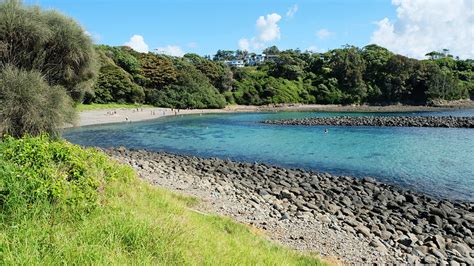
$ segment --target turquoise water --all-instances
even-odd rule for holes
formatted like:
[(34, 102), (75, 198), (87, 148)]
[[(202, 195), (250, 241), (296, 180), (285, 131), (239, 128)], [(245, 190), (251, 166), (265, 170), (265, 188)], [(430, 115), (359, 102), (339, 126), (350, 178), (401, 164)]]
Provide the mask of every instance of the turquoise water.
[[(171, 117), (149, 121), (135, 123), (94, 126), (72, 129), (65, 132), (64, 137), (72, 142), (86, 146), (142, 148), (158, 151), (164, 151), (197, 156), (227, 158), (244, 161), (269, 163), (282, 166), (314, 170), (359, 177), (370, 176), (381, 181), (417, 190), (438, 197), (474, 201), (474, 129), (420, 128), (329, 127), (280, 126), (257, 123), (266, 119), (281, 119), (314, 116), (359, 115), (439, 115), (474, 116), (474, 110), (444, 112), (383, 114), (290, 112), (272, 113), (255, 113), (192, 115), (181, 117)], [(329, 130), (329, 134), (324, 134), (324, 128)]]

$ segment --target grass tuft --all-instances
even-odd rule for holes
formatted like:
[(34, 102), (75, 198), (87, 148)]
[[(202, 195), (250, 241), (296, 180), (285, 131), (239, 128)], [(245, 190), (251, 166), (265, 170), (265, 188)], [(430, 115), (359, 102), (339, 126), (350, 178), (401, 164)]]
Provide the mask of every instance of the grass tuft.
[[(0, 143), (0, 173), (1, 186), (0, 265), (85, 264), (143, 264), (188, 265), (317, 265), (322, 263), (316, 257), (297, 253), (269, 242), (251, 231), (252, 229), (227, 218), (214, 215), (204, 215), (188, 209), (197, 203), (196, 199), (154, 187), (136, 178), (132, 168), (119, 165), (100, 152), (92, 149), (84, 149), (63, 141), (53, 141), (46, 137), (17, 139), (6, 139)], [(42, 176), (35, 176), (33, 172), (52, 174), (46, 176), (53, 179), (76, 168), (77, 164), (81, 170), (70, 183), (60, 187), (56, 194), (36, 195), (36, 191), (49, 191), (49, 184), (55, 184)], [(62, 200), (74, 197), (74, 193), (90, 192), (92, 186), (96, 197), (83, 197), (84, 201), (94, 204), (95, 208), (82, 208), (82, 201)], [(92, 181), (88, 186), (73, 187), (77, 180), (99, 180), (100, 185)]]

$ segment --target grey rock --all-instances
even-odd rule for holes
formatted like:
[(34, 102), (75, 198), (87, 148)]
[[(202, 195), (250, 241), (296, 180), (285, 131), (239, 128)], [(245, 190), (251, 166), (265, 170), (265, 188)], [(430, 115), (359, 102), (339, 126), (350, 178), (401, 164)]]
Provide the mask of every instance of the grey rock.
[(371, 237), (371, 233), (369, 228), (368, 228), (363, 225), (360, 225), (360, 223), (356, 228), (355, 227), (356, 231), (360, 233), (366, 237), (370, 238)]
[(294, 195), (292, 193), (285, 189), (283, 189), (282, 191), (281, 189), (280, 196), (281, 194), (282, 198), (285, 198), (290, 199), (294, 197)]
[(430, 264), (435, 264), (437, 263), (437, 259), (433, 256), (431, 255), (427, 255), (429, 256), (425, 256), (423, 259), (423, 263)]
[(459, 252), (462, 256), (466, 257), (470, 256), (470, 249), (467, 245), (460, 243), (456, 243), (452, 245), (452, 249), (453, 249)]
[(442, 260), (446, 259), (445, 258), (445, 256), (442, 252), (435, 248), (431, 248), (430, 247), (429, 252), (438, 258)]
[(331, 203), (327, 205), (326, 208), (326, 209), (329, 213), (334, 214), (342, 208), (338, 206), (337, 206), (334, 204)]

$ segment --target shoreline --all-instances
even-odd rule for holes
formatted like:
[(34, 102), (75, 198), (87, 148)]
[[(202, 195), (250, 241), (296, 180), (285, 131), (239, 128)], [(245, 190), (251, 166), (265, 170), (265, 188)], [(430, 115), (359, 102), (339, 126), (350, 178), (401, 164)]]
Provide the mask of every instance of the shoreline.
[(269, 238), (298, 250), (313, 252), (320, 252), (322, 256), (336, 257), (349, 264), (424, 263), (431, 264), (464, 263), (468, 265), (474, 263), (473, 239), (474, 223), (474, 203), (434, 199), (424, 194), (381, 183), (369, 178), (364, 179), (279, 167), (258, 163), (246, 163), (217, 159), (204, 159), (199, 157), (121, 148), (103, 150), (108, 154), (119, 161), (130, 165), (136, 170), (141, 178), (155, 185), (197, 197), (203, 200), (203, 205), (197, 210), (228, 216), (240, 222), (254, 226), (266, 232)]
[(365, 105), (359, 106), (327, 105), (312, 105), (294, 104), (263, 106), (253, 106), (229, 105), (222, 109), (182, 109), (177, 112), (169, 108), (162, 108), (158, 107), (154, 108), (138, 108), (130, 109), (120, 108), (102, 109), (81, 111), (79, 114), (79, 122), (75, 125), (69, 125), (64, 128), (105, 124), (135, 122), (150, 120), (177, 115), (202, 114), (236, 113), (253, 112), (346, 112), (362, 112), (370, 113), (385, 112), (389, 113), (398, 112), (417, 112), (444, 111), (466, 109), (474, 108), (474, 104), (470, 103), (462, 106), (451, 106), (441, 107), (421, 106), (393, 105), (385, 106), (369, 106)]

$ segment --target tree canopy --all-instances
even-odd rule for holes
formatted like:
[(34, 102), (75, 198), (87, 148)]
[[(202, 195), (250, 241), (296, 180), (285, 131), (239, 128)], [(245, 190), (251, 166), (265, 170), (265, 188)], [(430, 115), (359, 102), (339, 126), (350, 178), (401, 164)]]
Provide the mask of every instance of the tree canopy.
[[(440, 99), (449, 100), (472, 98), (474, 91), (474, 60), (458, 60), (453, 56), (444, 56), (434, 59), (418, 60), (395, 54), (385, 48), (375, 45), (369, 45), (362, 48), (347, 46), (322, 53), (303, 52), (297, 49), (279, 50), (275, 45), (263, 51), (272, 56), (262, 64), (240, 68), (230, 67), (223, 63), (224, 60), (239, 59), (248, 54), (241, 51), (219, 50), (212, 60), (208, 57), (202, 57), (196, 54), (187, 54), (182, 58), (159, 55), (151, 53), (141, 54), (122, 47), (99, 47), (109, 51), (104, 53), (116, 67), (130, 74), (133, 82), (143, 87), (146, 95), (145, 102), (161, 106), (201, 108), (223, 106), (222, 99), (227, 103), (250, 104), (256, 105), (282, 103), (386, 104), (396, 103), (415, 104), (426, 104)], [(129, 97), (111, 97), (104, 95), (103, 97), (113, 101), (131, 101)], [(98, 83), (95, 88), (99, 92), (104, 90), (105, 83)], [(107, 72), (111, 72), (109, 68), (102, 68), (100, 78)], [(123, 61), (132, 62), (133, 69)], [(114, 75), (123, 76), (122, 72), (118, 72)], [(106, 99), (97, 99), (98, 103)], [(205, 99), (204, 94), (211, 100)]]

